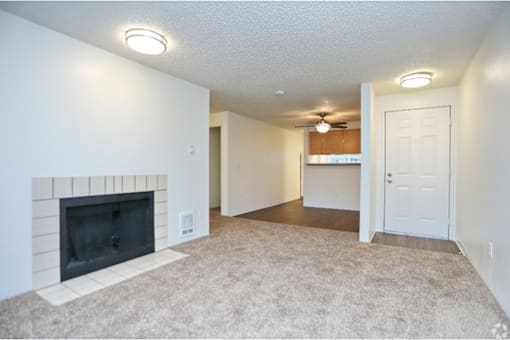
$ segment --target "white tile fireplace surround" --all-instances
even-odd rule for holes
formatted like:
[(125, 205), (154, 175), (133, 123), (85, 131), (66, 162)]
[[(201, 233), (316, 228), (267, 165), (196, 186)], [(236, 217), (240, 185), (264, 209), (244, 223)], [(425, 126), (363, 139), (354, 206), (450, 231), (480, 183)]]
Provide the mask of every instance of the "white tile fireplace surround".
[(156, 252), (167, 248), (167, 175), (138, 175), (136, 176), (102, 176), (80, 177), (41, 177), (32, 179), (32, 255), (33, 289), (40, 289), (61, 282), (60, 271), (60, 198), (83, 197), (100, 195), (154, 191), (154, 228), (155, 248)]

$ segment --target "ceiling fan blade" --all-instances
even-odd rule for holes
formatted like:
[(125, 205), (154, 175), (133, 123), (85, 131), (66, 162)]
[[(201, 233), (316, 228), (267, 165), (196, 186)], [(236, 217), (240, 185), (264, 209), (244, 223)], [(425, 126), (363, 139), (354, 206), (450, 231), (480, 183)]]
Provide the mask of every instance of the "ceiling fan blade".
[(295, 128), (302, 128), (311, 127), (315, 127), (315, 125), (302, 125), (300, 126), (295, 126)]
[(333, 125), (346, 125), (349, 123), (347, 122), (334, 122), (329, 124)]

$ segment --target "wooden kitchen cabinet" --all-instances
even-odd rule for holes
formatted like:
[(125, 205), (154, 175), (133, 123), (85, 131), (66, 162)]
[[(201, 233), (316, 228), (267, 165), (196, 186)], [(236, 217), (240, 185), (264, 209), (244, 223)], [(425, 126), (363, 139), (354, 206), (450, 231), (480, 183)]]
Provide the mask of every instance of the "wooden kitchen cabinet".
[(320, 154), (324, 154), (325, 136), (325, 134), (323, 134), (316, 132), (310, 132), (309, 135), (309, 154), (314, 155)]
[(344, 131), (342, 130), (330, 130), (329, 132), (325, 133), (325, 137), (324, 154), (343, 154), (344, 152)]
[(313, 131), (309, 133), (309, 155), (332, 154), (357, 154), (361, 152), (360, 145), (360, 129), (350, 129), (346, 130), (331, 130), (324, 134)]
[(344, 153), (349, 154), (356, 154), (361, 153), (361, 136), (360, 129), (350, 129), (343, 131), (344, 133)]

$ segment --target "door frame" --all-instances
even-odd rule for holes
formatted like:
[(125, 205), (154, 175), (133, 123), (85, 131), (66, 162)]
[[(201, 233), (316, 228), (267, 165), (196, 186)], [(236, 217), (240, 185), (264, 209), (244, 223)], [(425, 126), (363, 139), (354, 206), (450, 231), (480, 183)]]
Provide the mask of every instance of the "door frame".
[[(220, 163), (219, 167), (220, 177), (220, 189), (219, 187), (220, 195), (220, 214), (222, 207), (224, 190), (223, 181), (223, 173), (224, 169), (223, 160), (223, 148), (222, 144), (223, 140), (223, 129), (221, 125), (217, 125), (219, 126), (210, 126), (209, 129), (209, 135), (210, 137), (211, 130), (214, 129), (218, 129), (220, 137), (219, 140), (220, 145), (219, 149), (220, 153)], [(208, 184), (209, 192), (211, 187), (211, 186), (210, 179)], [(208, 168), (210, 172), (211, 166), (210, 162), (209, 161)], [(209, 158), (210, 156), (210, 143), (209, 145)]]
[[(455, 232), (456, 221), (455, 216), (456, 194), (455, 196), (456, 176), (457, 144), (456, 121), (456, 112), (452, 109), (452, 105), (440, 105), (436, 106), (416, 107), (405, 109), (390, 110), (384, 111), (382, 132), (383, 136), (382, 159), (382, 187), (383, 185), (382, 226), (383, 232), (386, 232), (386, 169), (387, 129), (387, 113), (432, 109), (443, 108), (448, 108), (450, 117), (449, 132), (449, 199), (448, 214), (449, 218), (448, 231), (448, 240), (456, 241)], [(411, 234), (407, 235), (426, 237), (425, 235)], [(398, 234), (396, 232), (391, 233)]]
[[(220, 198), (220, 214), (223, 216), (229, 216), (229, 201), (228, 194), (229, 190), (228, 177), (228, 163), (229, 159), (228, 150), (228, 116), (221, 114), (215, 119), (210, 119), (209, 125), (209, 129), (219, 127), (220, 129)], [(208, 191), (209, 189), (209, 183), (208, 185)]]

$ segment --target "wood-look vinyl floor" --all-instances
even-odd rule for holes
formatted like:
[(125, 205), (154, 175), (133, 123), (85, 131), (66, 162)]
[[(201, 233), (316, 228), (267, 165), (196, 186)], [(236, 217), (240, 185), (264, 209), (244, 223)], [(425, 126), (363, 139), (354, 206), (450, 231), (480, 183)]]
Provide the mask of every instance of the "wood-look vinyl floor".
[(434, 251), (447, 253), (460, 254), (460, 251), (458, 247), (455, 242), (447, 240), (443, 240), (428, 238), (417, 237), (377, 232), (372, 241), (372, 243), (376, 243), (394, 246), (396, 246), (414, 249), (418, 249)]
[(359, 232), (359, 211), (355, 211), (331, 209), (304, 207), (302, 198), (290, 202), (236, 216), (237, 217), (269, 222), (280, 223), (318, 228), (355, 232)]
[[(275, 206), (250, 212), (235, 217), (262, 221), (317, 228), (354, 232), (359, 232), (359, 211), (354, 211), (304, 207), (303, 200), (299, 199)], [(450, 241), (384, 233), (376, 233), (372, 241), (374, 243), (396, 246), (414, 249), (418, 249), (448, 253), (459, 254), (460, 251), (455, 242)], [(211, 214), (220, 216), (219, 209), (211, 209)]]

